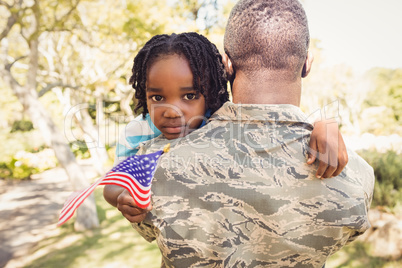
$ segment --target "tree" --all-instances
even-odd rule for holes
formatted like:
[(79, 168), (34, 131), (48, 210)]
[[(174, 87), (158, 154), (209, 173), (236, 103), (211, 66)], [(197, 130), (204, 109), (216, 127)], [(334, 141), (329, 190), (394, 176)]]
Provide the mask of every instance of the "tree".
[[(46, 94), (56, 94), (61, 104), (64, 115), (75, 106), (85, 107), (74, 114), (74, 128), (81, 128), (83, 138), (86, 142), (92, 157), (98, 165), (98, 173), (102, 172), (102, 162), (106, 154), (105, 147), (100, 137), (98, 129), (106, 124), (101, 118), (104, 118), (103, 103), (111, 100), (121, 104), (122, 109), (129, 115), (133, 115), (126, 97), (132, 96), (132, 90), (125, 82), (132, 71), (130, 71), (135, 52), (153, 35), (168, 32), (165, 26), (172, 22), (171, 8), (161, 1), (153, 0), (102, 1), (64, 0), (0, 0), (0, 24), (1, 58), (0, 69), (2, 82), (12, 90), (22, 105), (25, 113), (29, 116), (35, 127), (40, 130), (48, 146), (53, 148), (60, 164), (66, 171), (75, 190), (83, 189), (87, 184), (84, 174), (75, 159), (64, 136), (58, 127), (64, 127), (59, 120), (55, 122), (39, 99)], [(98, 225), (94, 200), (92, 196), (77, 212), (76, 229), (87, 229)], [(101, 108), (96, 109), (96, 120), (89, 115), (88, 108), (92, 102)]]
[[(205, 33), (211, 33), (217, 29), (221, 40), (222, 19), (213, 12), (207, 12), (221, 7), (218, 0), (195, 1), (179, 0), (168, 2), (155, 0), (95, 1), (73, 0), (0, 0), (0, 39), (1, 45), (0, 58), (0, 82), (11, 89), (22, 105), (24, 112), (41, 132), (48, 146), (53, 148), (60, 164), (66, 171), (75, 190), (83, 189), (87, 183), (84, 174), (75, 159), (64, 136), (58, 127), (64, 127), (61, 120), (52, 118), (52, 114), (42, 103), (40, 98), (47, 94), (54, 94), (58, 97), (64, 116), (75, 107), (85, 107), (74, 114), (73, 127), (81, 130), (82, 136), (91, 152), (91, 156), (99, 166), (99, 173), (102, 172), (101, 161), (106, 152), (102, 143), (98, 129), (104, 127), (105, 110), (118, 106), (117, 110), (131, 118), (133, 114), (131, 100), (134, 91), (127, 83), (135, 53), (155, 34), (188, 31), (202, 28)], [(79, 209), (76, 224), (77, 229), (91, 228), (98, 225), (94, 201), (92, 199)], [(97, 105), (96, 118), (89, 114), (88, 108), (92, 105)], [(197, 21), (203, 21), (200, 28), (194, 27)], [(186, 3), (184, 7), (173, 3)], [(90, 148), (90, 144), (97, 144), (96, 148)], [(104, 109), (105, 103), (113, 103)]]
[[(365, 107), (374, 107), (383, 106), (388, 107), (391, 111), (391, 118), (395, 125), (399, 124), (400, 126), (400, 121), (402, 121), (402, 69), (395, 69), (375, 68), (367, 72), (367, 75), (371, 80), (374, 85), (373, 90), (368, 93), (367, 99), (365, 102)], [(393, 129), (392, 125), (390, 129)]]
[(220, 1), (216, 0), (176, 0), (174, 6), (176, 14), (181, 14), (181, 16), (185, 21), (189, 30), (196, 31), (202, 31), (208, 34), (211, 28), (215, 26), (218, 21), (219, 17), (218, 13), (217, 13)]
[[(1, 72), (4, 81), (11, 88), (15, 94), (33, 123), (41, 132), (47, 144), (53, 149), (60, 164), (65, 170), (73, 186), (74, 190), (80, 190), (87, 186), (84, 173), (76, 161), (74, 156), (60, 131), (56, 126), (49, 114), (39, 100), (37, 89), (38, 86), (37, 77), (40, 67), (39, 43), (42, 34), (50, 30), (56, 30), (62, 21), (67, 19), (76, 9), (78, 1), (73, 2), (65, 1), (64, 12), (59, 18), (55, 12), (55, 19), (51, 25), (47, 24), (43, 20), (44, 9), (48, 7), (36, 0), (31, 3), (27, 3), (21, 0), (18, 0), (11, 4), (1, 1), (2, 13), (8, 15), (6, 26), (2, 30), (0, 36), (2, 47), (1, 55), (2, 59)], [(77, 212), (77, 219), (75, 225), (76, 230), (83, 230), (99, 226), (94, 198), (93, 196), (87, 199)], [(28, 69), (24, 72), (19, 72), (13, 69), (14, 65), (23, 59)], [(14, 44), (16, 40), (24, 42), (25, 48), (22, 53), (9, 45)]]

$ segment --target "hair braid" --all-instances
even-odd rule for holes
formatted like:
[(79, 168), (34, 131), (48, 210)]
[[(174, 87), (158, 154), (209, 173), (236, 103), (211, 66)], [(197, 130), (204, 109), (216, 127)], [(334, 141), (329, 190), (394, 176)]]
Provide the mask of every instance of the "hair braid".
[(227, 90), (227, 81), (226, 76), (222, 62), (222, 58), (216, 46), (203, 36), (193, 32), (168, 35), (157, 35), (151, 38), (138, 53), (134, 60), (131, 76), (129, 82), (135, 90), (135, 98), (139, 100), (134, 111), (142, 110), (144, 117), (148, 112), (146, 101), (146, 86), (147, 72), (154, 62), (162, 56), (175, 54), (184, 56), (189, 63), (193, 76), (194, 89), (205, 97), (207, 109), (210, 109), (212, 113), (221, 107), (229, 98)]

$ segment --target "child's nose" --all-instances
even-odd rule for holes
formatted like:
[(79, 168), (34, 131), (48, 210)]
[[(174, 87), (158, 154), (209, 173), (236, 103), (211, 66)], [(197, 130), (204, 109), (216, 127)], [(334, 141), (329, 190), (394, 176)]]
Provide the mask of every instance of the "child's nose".
[(174, 118), (181, 117), (183, 113), (181, 111), (178, 107), (172, 105), (168, 105), (165, 110), (163, 116), (169, 118)]

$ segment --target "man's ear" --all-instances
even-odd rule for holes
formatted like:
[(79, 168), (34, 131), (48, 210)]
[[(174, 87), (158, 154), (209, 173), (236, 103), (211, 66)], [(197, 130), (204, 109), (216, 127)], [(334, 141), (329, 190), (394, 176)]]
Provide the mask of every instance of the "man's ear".
[(304, 78), (308, 75), (311, 69), (312, 64), (314, 59), (312, 52), (308, 51), (307, 57), (302, 70), (301, 77)]
[(234, 79), (234, 71), (232, 63), (229, 57), (225, 52), (222, 56), (222, 61), (224, 65), (225, 70), (226, 70), (227, 78), (230, 82), (231, 81)]

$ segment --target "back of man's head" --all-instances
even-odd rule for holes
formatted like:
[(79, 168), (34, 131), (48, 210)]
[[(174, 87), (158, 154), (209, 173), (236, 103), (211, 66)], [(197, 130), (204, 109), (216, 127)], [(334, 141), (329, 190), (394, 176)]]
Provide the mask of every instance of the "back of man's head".
[(236, 71), (242, 71), (249, 75), (257, 71), (266, 70), (273, 70), (288, 71), (292, 74), (299, 75), (302, 68), (306, 60), (309, 43), (309, 35), (307, 19), (304, 9), (297, 0), (240, 0), (232, 10), (228, 22), (225, 33), (224, 43), (225, 51), (228, 55)]

